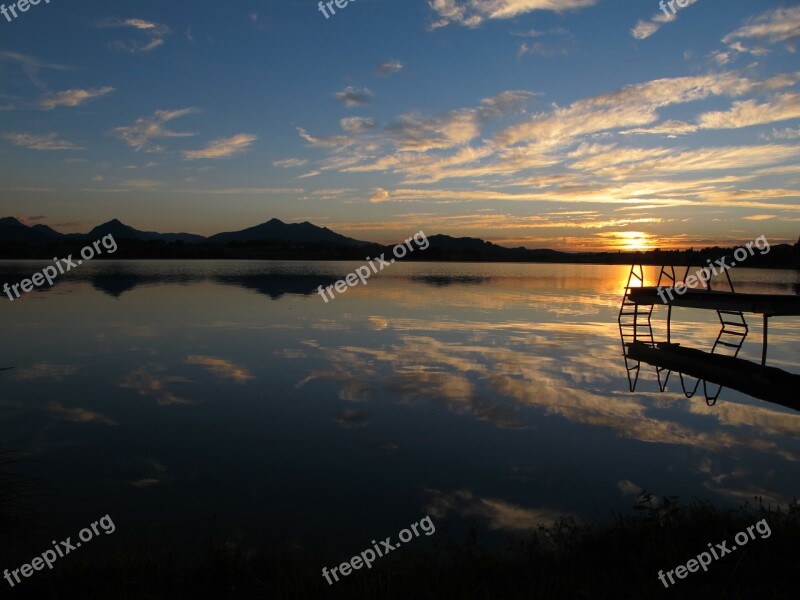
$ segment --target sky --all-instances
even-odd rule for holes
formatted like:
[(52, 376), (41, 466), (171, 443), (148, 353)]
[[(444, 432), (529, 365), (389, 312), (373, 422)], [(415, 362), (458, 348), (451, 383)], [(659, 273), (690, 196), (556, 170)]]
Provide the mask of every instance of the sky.
[(243, 229), (276, 217), (287, 222), (308, 221), (358, 239), (390, 243), (418, 232), (483, 238), (504, 245), (579, 251), (730, 245), (766, 236), (771, 244), (796, 242), (800, 233), (800, 3), (765, 0), (680, 0), (686, 7), (649, 0), (352, 0), (321, 10), (313, 0), (142, 1), (43, 0), (24, 11), (5, 0), (6, 17), (0, 15), (0, 215), (51, 226), (63, 232), (84, 232), (115, 217), (139, 230), (207, 234)]

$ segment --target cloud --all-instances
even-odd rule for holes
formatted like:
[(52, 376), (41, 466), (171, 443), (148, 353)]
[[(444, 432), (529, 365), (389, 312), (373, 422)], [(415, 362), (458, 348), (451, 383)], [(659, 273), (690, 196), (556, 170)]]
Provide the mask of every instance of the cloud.
[(345, 105), (346, 107), (351, 108), (370, 105), (373, 99), (373, 94), (368, 88), (358, 88), (351, 86), (349, 86), (334, 94), (334, 98)]
[(82, 423), (91, 423), (95, 422), (110, 426), (117, 426), (119, 423), (113, 419), (97, 412), (81, 408), (69, 408), (65, 407), (58, 402), (50, 402), (47, 407), (47, 411), (52, 414), (71, 422)]
[(98, 28), (131, 28), (141, 33), (146, 38), (145, 41), (131, 41), (127, 42), (119, 40), (114, 41), (111, 45), (112, 48), (132, 53), (139, 53), (148, 52), (160, 46), (164, 43), (164, 38), (170, 33), (170, 29), (165, 25), (140, 19), (133, 18), (125, 19), (114, 19), (105, 19), (97, 24)]
[[(646, 39), (655, 33), (665, 24), (670, 23), (676, 20), (680, 7), (676, 7), (675, 12), (671, 11), (667, 4), (663, 4), (662, 12), (657, 13), (649, 20), (640, 20), (631, 30), (631, 35), (636, 39), (641, 40)], [(684, 8), (695, 3), (698, 0), (688, 0), (688, 4)]]
[(340, 124), (343, 130), (349, 133), (361, 133), (375, 129), (377, 125), (376, 119), (360, 117), (351, 117), (349, 118), (344, 118), (340, 120)]
[(346, 409), (333, 419), (343, 427), (348, 428), (362, 427), (368, 424), (369, 420), (369, 414), (366, 410), (360, 409)]
[[(324, 149), (329, 157), (317, 164), (313, 174), (333, 170), (345, 173), (379, 172), (400, 175), (404, 186), (381, 185), (368, 196), (371, 203), (412, 201), (452, 203), (473, 201), (589, 203), (665, 208), (690, 205), (747, 207), (763, 212), (791, 209), (788, 199), (799, 197), (790, 185), (748, 183), (768, 174), (762, 169), (779, 168), (792, 158), (791, 146), (778, 144), (694, 147), (629, 147), (632, 136), (648, 134), (674, 138), (710, 129), (732, 129), (796, 118), (799, 100), (796, 94), (781, 92), (800, 80), (798, 73), (782, 73), (763, 80), (752, 79), (737, 70), (682, 77), (656, 79), (627, 85), (617, 90), (575, 100), (563, 106), (554, 104), (534, 112), (527, 110), (536, 92), (511, 89), (467, 107), (432, 115), (416, 112), (401, 113), (381, 128), (370, 119), (356, 117), (340, 121), (343, 133), (317, 137), (298, 127), (299, 135), (313, 147)], [(732, 98), (736, 101), (721, 110), (710, 111), (704, 104), (694, 120), (661, 120), (661, 110), (683, 104), (697, 103), (714, 98)], [(423, 190), (418, 184), (430, 184), (449, 179), (465, 180), (464, 190)], [(526, 186), (526, 194), (509, 193), (509, 186)], [(502, 127), (487, 135), (486, 129), (502, 118)], [(546, 174), (529, 171), (548, 169)]]
[(800, 6), (789, 8), (780, 8), (766, 11), (755, 17), (749, 19), (744, 26), (725, 36), (722, 40), (726, 45), (738, 40), (758, 39), (772, 43), (788, 42), (800, 36)]
[(169, 130), (165, 126), (168, 122), (192, 113), (199, 112), (194, 107), (177, 110), (157, 110), (152, 117), (139, 117), (133, 125), (114, 128), (113, 133), (137, 151), (141, 150), (150, 151), (162, 151), (162, 147), (152, 145), (150, 140), (192, 136), (197, 134), (189, 132), (177, 132)]
[(776, 96), (773, 100), (759, 104), (754, 100), (750, 100), (734, 102), (732, 107), (727, 111), (715, 111), (702, 114), (698, 117), (698, 125), (704, 129), (734, 129), (756, 125), (777, 122), (790, 119), (800, 118), (800, 94), (787, 93)]
[(776, 44), (785, 42), (787, 49), (791, 52), (795, 52), (796, 48), (794, 40), (800, 36), (800, 7), (769, 10), (747, 20), (745, 25), (723, 37), (722, 42), (727, 45), (727, 50), (719, 50), (712, 52), (710, 56), (717, 64), (722, 65), (730, 63), (741, 54), (748, 54), (758, 57), (765, 56), (770, 50), (760, 46), (746, 47), (744, 42), (756, 42)]
[(489, 120), (504, 117), (523, 110), (534, 93), (522, 91), (507, 91), (493, 97), (483, 99), (477, 108), (458, 109), (434, 116), (426, 116), (415, 113), (405, 113), (396, 118), (387, 128), (392, 140), (399, 151), (425, 152), (435, 149), (447, 149), (466, 144), (479, 135), (482, 124)]
[(382, 76), (388, 76), (393, 75), (401, 71), (404, 67), (403, 63), (399, 60), (385, 60), (378, 64), (376, 71), (377, 75)]
[(462, 518), (475, 517), (485, 519), (490, 529), (510, 531), (535, 531), (539, 525), (552, 525), (559, 517), (570, 515), (565, 511), (558, 511), (546, 508), (528, 508), (512, 504), (501, 499), (475, 496), (470, 490), (459, 490), (450, 494), (434, 489), (426, 489), (432, 497), (426, 508), (426, 512), (436, 519), (445, 519), (448, 513), (453, 512)]
[(786, 128), (780, 130), (773, 128), (771, 132), (766, 136), (772, 139), (790, 140), (793, 139), (800, 139), (800, 128), (796, 129)]
[(487, 19), (509, 19), (519, 15), (540, 10), (545, 10), (559, 13), (571, 10), (581, 9), (595, 5), (598, 0), (429, 0), (429, 6), (435, 14), (435, 20), (431, 23), (430, 28), (435, 29), (454, 23), (471, 28), (479, 27)]
[(185, 192), (194, 194), (199, 193), (232, 195), (265, 194), (298, 194), (306, 191), (302, 188), (233, 188), (213, 189), (204, 188), (195, 190), (185, 190)]
[(42, 70), (68, 71), (73, 69), (68, 66), (44, 62), (32, 56), (9, 51), (0, 51), (0, 61), (13, 63), (18, 65), (34, 86), (45, 91), (47, 86), (38, 74)]
[(194, 404), (195, 402), (178, 397), (168, 390), (168, 385), (176, 383), (186, 383), (190, 381), (182, 376), (162, 375), (167, 370), (165, 364), (158, 363), (140, 366), (135, 370), (122, 377), (119, 381), (119, 387), (133, 390), (141, 396), (154, 398), (159, 406)]
[(59, 139), (57, 133), (52, 133), (41, 135), (26, 133), (7, 133), (2, 136), (16, 146), (42, 151), (82, 150), (84, 148), (67, 141)]
[(305, 159), (290, 158), (272, 162), (273, 166), (280, 168), (295, 168), (303, 166), (309, 162)]
[(74, 365), (61, 364), (46, 362), (40, 362), (28, 367), (22, 368), (15, 371), (11, 376), (13, 379), (27, 381), (31, 381), (41, 379), (52, 379), (58, 381), (63, 381), (63, 379), (76, 373), (80, 369)]
[(520, 37), (527, 37), (532, 41), (522, 42), (518, 49), (517, 55), (522, 56), (528, 54), (534, 54), (545, 57), (564, 56), (568, 55), (575, 51), (577, 44), (575, 39), (572, 33), (562, 28), (556, 28), (546, 31), (531, 30), (527, 32), (514, 33), (513, 35)]
[(241, 133), (227, 138), (220, 138), (209, 143), (205, 148), (197, 150), (182, 152), (186, 160), (202, 159), (213, 159), (226, 158), (246, 152), (251, 145), (258, 139), (255, 135)]
[(223, 378), (231, 379), (237, 383), (244, 383), (249, 380), (253, 379), (253, 375), (244, 367), (237, 365), (231, 361), (218, 357), (195, 355), (190, 355), (185, 359), (185, 364), (195, 365), (199, 365), (204, 367), (216, 375)]
[(529, 122), (510, 126), (496, 136), (499, 143), (506, 144), (516, 144), (522, 142), (538, 142), (544, 148), (562, 145), (579, 136), (619, 128), (647, 125), (657, 120), (656, 108), (697, 101), (716, 95), (738, 96), (756, 87), (755, 83), (732, 72), (705, 75), (659, 79), (628, 85), (616, 91), (576, 101), (564, 108), (556, 106), (548, 113), (537, 114)]
[(106, 86), (106, 87), (87, 89), (72, 89), (56, 93), (52, 93), (47, 95), (40, 100), (40, 105), (47, 110), (51, 110), (58, 106), (69, 106), (71, 107), (78, 106), (92, 99), (106, 95), (114, 91), (114, 87)]
[(670, 138), (674, 138), (678, 136), (696, 132), (698, 129), (698, 125), (675, 120), (668, 120), (651, 127), (637, 128), (620, 131), (621, 135), (641, 134), (664, 135)]
[(162, 183), (154, 180), (140, 179), (132, 179), (128, 180), (123, 180), (119, 182), (119, 185), (125, 188), (132, 188), (140, 190), (151, 190), (161, 185)]
[(388, 201), (391, 199), (390, 194), (386, 189), (380, 188), (376, 188), (372, 191), (372, 195), (370, 198), (370, 202), (374, 203), (378, 203)]

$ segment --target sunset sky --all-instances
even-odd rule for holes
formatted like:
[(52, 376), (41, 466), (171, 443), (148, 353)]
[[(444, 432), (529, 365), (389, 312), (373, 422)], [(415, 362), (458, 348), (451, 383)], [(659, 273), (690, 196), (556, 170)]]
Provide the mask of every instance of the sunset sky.
[(654, 0), (355, 0), (326, 20), (314, 0), (155, 1), (45, 0), (10, 20), (0, 15), (0, 213), (69, 232), (83, 231), (115, 217), (140, 230), (208, 234), (245, 228), (275, 217), (288, 222), (309, 221), (359, 239), (390, 243), (419, 231), (484, 238), (505, 245), (580, 250), (700, 246), (748, 241), (765, 234), (772, 244), (796, 241), (800, 232), (800, 7), (797, 2), (696, 0), (668, 18)]

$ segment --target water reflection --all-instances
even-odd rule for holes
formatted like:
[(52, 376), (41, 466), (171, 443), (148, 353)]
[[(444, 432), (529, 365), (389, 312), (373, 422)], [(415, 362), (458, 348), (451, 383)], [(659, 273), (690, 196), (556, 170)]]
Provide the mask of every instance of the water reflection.
[[(21, 438), (31, 453), (48, 461), (57, 496), (53, 518), (68, 530), (85, 526), (86, 516), (114, 512), (129, 530), (176, 537), (194, 535), (214, 518), (222, 530), (304, 548), (351, 547), (385, 530), (387, 520), (403, 523), (425, 510), (454, 522), (476, 520), (497, 531), (526, 531), (561, 514), (590, 515), (619, 505), (620, 491), (636, 488), (730, 502), (755, 492), (781, 503), (796, 493), (800, 461), (800, 416), (779, 406), (756, 404), (734, 390), (712, 409), (695, 400), (667, 398), (641, 380), (635, 393), (622, 393), (627, 374), (619, 355), (619, 336), (615, 322), (627, 268), (571, 265), (397, 264), (325, 305), (315, 291), (353, 271), (357, 263), (168, 262), (89, 265), (79, 278), (64, 278), (55, 294), (30, 294), (37, 302), (5, 303), (0, 314), (16, 369), (2, 373), (0, 436)], [(800, 371), (797, 359), (798, 327), (790, 322), (772, 336), (771, 360), (789, 372)], [(709, 320), (690, 327), (677, 322), (673, 331), (689, 346), (706, 347), (718, 333), (719, 323)], [(754, 273), (751, 285), (773, 288), (785, 283), (786, 273)], [(29, 263), (3, 269), (32, 273)], [(740, 356), (752, 360), (752, 350), (745, 345)]]

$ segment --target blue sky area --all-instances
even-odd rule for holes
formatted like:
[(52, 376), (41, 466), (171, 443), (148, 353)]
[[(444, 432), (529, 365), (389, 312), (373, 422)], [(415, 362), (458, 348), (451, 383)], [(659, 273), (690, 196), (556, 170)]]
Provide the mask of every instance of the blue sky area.
[(0, 15), (0, 213), (69, 232), (82, 231), (115, 217), (139, 229), (207, 234), (251, 226), (274, 217), (290, 222), (309, 221), (361, 239), (389, 242), (419, 231), (480, 237), (507, 245), (566, 249), (667, 248), (744, 242), (765, 234), (771, 242), (796, 241), (800, 230), (800, 53), (800, 6), (795, 2), (697, 0), (673, 11), (652, 0), (352, 0), (326, 19), (312, 0), (156, 1), (42, 0), (10, 20)]

